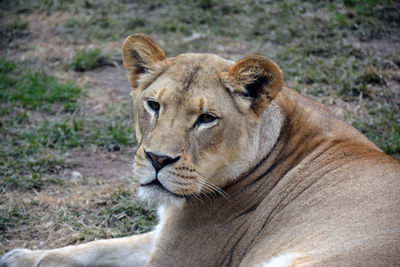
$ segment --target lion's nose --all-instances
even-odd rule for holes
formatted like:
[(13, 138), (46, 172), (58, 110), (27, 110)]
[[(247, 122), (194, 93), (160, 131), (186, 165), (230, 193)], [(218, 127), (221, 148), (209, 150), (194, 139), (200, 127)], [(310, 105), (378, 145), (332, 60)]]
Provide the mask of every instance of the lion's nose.
[(149, 152), (145, 151), (146, 156), (151, 162), (156, 171), (157, 172), (167, 165), (172, 164), (180, 159), (180, 157), (172, 158), (168, 156), (159, 155)]

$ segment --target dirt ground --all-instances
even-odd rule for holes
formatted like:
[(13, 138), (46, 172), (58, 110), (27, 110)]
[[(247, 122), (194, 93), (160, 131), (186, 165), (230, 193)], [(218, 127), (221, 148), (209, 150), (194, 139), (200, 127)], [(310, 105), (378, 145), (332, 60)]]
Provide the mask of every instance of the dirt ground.
[[(20, 216), (16, 225), (0, 230), (0, 255), (14, 247), (25, 247), (33, 249), (51, 248), (84, 242), (97, 239), (121, 236), (147, 230), (131, 223), (132, 212), (126, 206), (122, 211), (117, 209), (123, 205), (129, 205), (126, 199), (134, 196), (137, 185), (130, 173), (135, 146), (115, 151), (107, 151), (96, 146), (88, 144), (68, 151), (61, 156), (68, 164), (56, 174), (64, 181), (64, 185), (50, 185), (39, 191), (34, 189), (22, 192), (18, 190), (0, 190), (0, 208), (5, 211), (14, 212)], [(33, 70), (42, 71), (54, 76), (61, 80), (72, 80), (84, 89), (84, 97), (80, 98), (81, 107), (80, 112), (86, 116), (106, 116), (110, 110), (117, 110), (124, 105), (130, 105), (130, 89), (120, 58), (120, 49), (124, 36), (113, 38), (92, 38), (87, 31), (77, 32), (76, 28), (66, 26), (96, 15), (93, 10), (70, 6), (64, 8), (60, 3), (60, 8), (46, 9), (42, 7), (32, 11), (16, 13), (1, 18), (2, 24), (9, 25), (16, 21), (28, 22), (27, 27), (21, 31), (19, 35), (12, 37), (6, 47), (0, 51), (0, 57), (17, 62), (23, 62)], [(371, 118), (371, 106), (387, 110), (392, 113), (395, 121), (399, 123), (400, 94), (400, 29), (397, 22), (379, 34), (379, 38), (363, 38), (356, 35), (345, 36), (341, 42), (345, 42), (347, 48), (360, 54), (353, 59), (369, 57), (380, 60), (378, 74), (384, 76), (385, 86), (371, 83), (366, 85), (366, 92), (358, 93), (350, 99), (331, 92), (342, 84), (328, 86), (330, 74), (326, 74), (328, 81), (319, 82), (317, 78), (307, 84), (304, 80), (308, 74), (291, 75), (296, 64), (302, 64), (302, 68), (307, 68), (310, 64), (317, 68), (326, 68), (317, 61), (313, 62), (301, 61), (301, 55), (297, 62), (283, 61), (283, 71), (287, 78), (285, 84), (298, 90), (304, 94), (331, 107), (338, 116), (350, 123), (380, 120), (381, 117)], [(236, 61), (246, 54), (262, 54), (273, 57), (280, 64), (279, 59), (286, 55), (282, 52), (291, 47), (284, 41), (269, 41), (261, 39), (254, 40), (247, 38), (231, 38), (226, 34), (222, 34), (213, 40), (214, 31), (200, 28), (188, 34), (174, 33), (169, 35), (149, 32), (167, 51), (170, 56), (184, 51), (201, 52), (208, 51)], [(71, 71), (67, 66), (77, 52), (85, 48), (100, 48), (108, 57), (107, 64), (99, 68), (82, 72)], [(132, 16), (146, 17), (146, 13), (153, 15), (142, 23), (155, 23), (155, 14), (168, 15), (168, 8), (154, 6), (144, 10), (140, 4), (126, 4), (126, 12)], [(323, 64), (334, 70), (335, 60), (335, 52), (326, 57)], [(305, 15), (325, 19), (323, 12), (317, 9)], [(138, 19), (139, 28), (132, 27), (132, 32), (143, 27)], [(290, 51), (287, 56), (292, 57), (296, 52)], [(389, 99), (384, 97), (384, 92), (389, 92)], [(94, 6), (94, 1), (84, 1)], [(31, 115), (34, 119), (36, 113), (32, 110)], [(149, 228), (153, 223), (146, 222)], [(321, 93), (318, 88), (326, 89)]]

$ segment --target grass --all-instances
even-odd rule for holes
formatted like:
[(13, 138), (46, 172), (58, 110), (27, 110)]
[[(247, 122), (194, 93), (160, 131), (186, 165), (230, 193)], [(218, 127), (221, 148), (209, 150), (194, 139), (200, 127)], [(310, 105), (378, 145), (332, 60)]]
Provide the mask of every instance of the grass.
[(120, 189), (120, 190), (111, 195), (111, 205), (106, 208), (103, 208), (101, 212), (105, 217), (104, 219), (106, 220), (109, 226), (116, 225), (123, 223), (123, 227), (127, 234), (138, 234), (150, 231), (154, 226), (157, 220), (156, 219), (155, 211), (134, 200), (133, 201), (134, 197), (131, 192), (124, 190)]
[[(74, 167), (66, 155), (73, 148), (85, 149), (93, 146), (105, 153), (109, 151), (122, 151), (135, 145), (132, 123), (132, 106), (127, 103), (120, 105), (118, 109), (109, 110), (101, 115), (89, 116), (80, 111), (80, 103), (85, 96), (82, 89), (70, 82), (61, 82), (57, 78), (30, 70), (25, 66), (10, 61), (0, 60), (0, 67), (0, 183), (0, 247), (5, 247), (4, 243), (18, 235), (31, 234), (27, 239), (40, 239), (32, 237), (35, 231), (43, 231), (42, 226), (51, 222), (41, 236), (47, 238), (49, 234), (48, 229), (61, 239), (65, 238), (64, 229), (69, 228), (67, 244), (71, 244), (103, 238), (108, 238), (147, 231), (154, 225), (155, 217), (152, 211), (143, 207), (140, 203), (132, 202), (132, 197), (128, 191), (121, 190), (114, 192), (108, 188), (104, 193), (106, 198), (97, 198), (93, 208), (96, 212), (84, 209), (84, 203), (71, 203), (67, 213), (57, 208), (49, 210), (49, 206), (55, 205), (51, 201), (45, 203), (38, 196), (56, 191), (59, 197), (63, 195), (66, 189), (74, 185), (63, 175), (63, 171)], [(116, 231), (110, 231), (109, 226), (117, 227)], [(96, 220), (102, 223), (96, 224)]]
[[(62, 184), (63, 182), (57, 175), (64, 169), (69, 167), (62, 155), (71, 148), (94, 145), (107, 151), (117, 151), (135, 144), (131, 119), (131, 107), (127, 105), (123, 114), (114, 115), (110, 110), (111, 117), (99, 116), (92, 118), (88, 118), (78, 113), (79, 103), (78, 99), (82, 96), (82, 89), (69, 82), (62, 83), (53, 77), (25, 69), (9, 61), (0, 61), (0, 111), (2, 115), (0, 121), (1, 127), (0, 134), (1, 138), (0, 145), (0, 190), (26, 190), (31, 189), (40, 190), (50, 184)], [(38, 112), (42, 116), (32, 121), (32, 112)]]
[[(128, 235), (144, 233), (152, 229), (157, 221), (154, 210), (135, 200), (132, 193), (121, 188), (118, 188), (104, 199), (97, 199), (93, 205), (94, 213), (88, 210), (82, 211), (75, 203), (69, 207), (69, 212), (61, 217), (58, 227), (62, 227), (66, 224), (71, 225), (74, 232), (69, 241), (71, 244), (82, 241), (88, 241), (95, 240), (99, 238), (114, 238)], [(115, 228), (120, 230), (118, 232), (109, 230)], [(88, 223), (92, 220), (95, 220), (95, 223)]]
[(357, 120), (352, 125), (357, 128), (360, 132), (364, 134), (373, 142), (379, 147), (386, 153), (400, 160), (400, 117), (397, 115), (399, 114), (396, 110), (379, 107), (369, 107), (369, 113), (371, 120), (370, 122), (364, 122)]
[[(0, 202), (0, 232), (1, 236), (0, 243), (5, 240), (1, 238), (9, 238), (16, 235), (24, 235), (27, 231), (20, 233), (21, 229), (29, 228), (30, 235), (37, 235), (37, 231), (42, 231), (35, 239), (45, 243), (49, 240), (53, 242), (53, 247), (57, 246), (57, 240), (63, 239), (65, 244), (73, 244), (90, 241), (102, 238), (112, 238), (147, 232), (156, 224), (155, 211), (134, 200), (132, 193), (121, 187), (100, 186), (96, 182), (86, 186), (70, 186), (74, 193), (72, 198), (66, 199), (60, 195), (59, 201), (63, 202), (62, 207), (44, 193), (36, 193), (26, 192), (22, 200), (16, 199), (16, 194), (8, 194), (15, 204), (9, 203), (8, 199), (3, 198)], [(49, 190), (48, 193), (59, 195), (67, 190), (64, 188), (55, 188), (55, 190)], [(40, 229), (46, 224), (46, 231)], [(83, 196), (80, 190), (85, 190)]]
[(116, 126), (115, 124), (105, 122), (105, 120), (90, 121), (86, 121), (85, 126), (83, 121), (78, 122), (67, 120), (63, 122), (49, 121), (45, 121), (37, 125), (27, 122), (18, 125), (13, 124), (9, 121), (4, 121), (4, 127), (1, 131), (2, 140), (0, 145), (1, 152), (0, 167), (0, 175), (3, 179), (0, 182), (0, 189), (6, 190), (16, 189), (24, 191), (31, 188), (39, 190), (50, 184), (61, 184), (64, 182), (56, 176), (64, 169), (70, 167), (63, 158), (62, 154), (74, 147), (84, 147), (92, 144), (107, 151), (118, 151), (124, 148), (135, 144), (132, 127), (124, 124)]
[(13, 39), (18, 38), (25, 37), (29, 35), (28, 26), (29, 23), (16, 19), (16, 20), (6, 23), (0, 23), (0, 49), (6, 48), (10, 45), (9, 44)]
[(95, 69), (103, 66), (109, 64), (108, 61), (107, 57), (102, 53), (101, 49), (97, 48), (92, 49), (86, 48), (85, 49), (78, 51), (74, 57), (69, 65), (72, 70), (81, 72)]
[(30, 218), (30, 216), (23, 205), (16, 205), (9, 207), (9, 209), (7, 210), (0, 209), (0, 233), (5, 233), (8, 229), (13, 228), (19, 225), (27, 224)]
[(39, 190), (49, 184), (62, 184), (61, 180), (53, 175), (66, 165), (56, 152), (52, 152), (49, 146), (39, 142), (43, 134), (37, 131), (37, 126), (30, 120), (30, 111), (41, 111), (45, 114), (68, 113), (76, 110), (79, 106), (78, 99), (81, 94), (82, 90), (71, 83), (60, 83), (56, 78), (40, 73), (31, 71), (12, 62), (0, 60), (0, 111), (2, 115), (0, 119), (1, 128), (0, 154), (0, 191), (7, 189), (13, 189), (26, 190), (30, 188)]
[(55, 78), (42, 73), (34, 72), (18, 67), (15, 63), (8, 61), (0, 60), (0, 77), (1, 81), (0, 86), (0, 102), (15, 103), (23, 108), (32, 109), (39, 108), (47, 111), (48, 112), (55, 112), (60, 109), (56, 104), (61, 104), (61, 108), (65, 111), (74, 111), (79, 107), (78, 98), (81, 93), (81, 89), (69, 82), (61, 83)]

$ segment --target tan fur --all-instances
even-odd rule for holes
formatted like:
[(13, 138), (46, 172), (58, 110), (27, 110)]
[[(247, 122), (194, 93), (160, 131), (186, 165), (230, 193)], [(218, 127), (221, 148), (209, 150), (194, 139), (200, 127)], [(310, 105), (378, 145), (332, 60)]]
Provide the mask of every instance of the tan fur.
[[(152, 233), (120, 239), (95, 241), (88, 244), (45, 251), (15, 250), (5, 254), (1, 262), (14, 266), (142, 266), (203, 266), (400, 266), (400, 163), (382, 152), (356, 130), (337, 119), (322, 105), (303, 97), (293, 90), (282, 87), (283, 76), (278, 66), (266, 57), (248, 56), (236, 63), (208, 54), (184, 54), (168, 59), (161, 48), (147, 35), (138, 34), (128, 37), (123, 46), (123, 59), (132, 87), (135, 123), (139, 145), (134, 162), (134, 175), (141, 181), (139, 195), (145, 200), (159, 207), (160, 223)], [(151, 162), (155, 154), (164, 162), (167, 156), (172, 161), (157, 172)], [(201, 119), (204, 114), (216, 116), (205, 123)], [(157, 176), (158, 185), (154, 183)]]

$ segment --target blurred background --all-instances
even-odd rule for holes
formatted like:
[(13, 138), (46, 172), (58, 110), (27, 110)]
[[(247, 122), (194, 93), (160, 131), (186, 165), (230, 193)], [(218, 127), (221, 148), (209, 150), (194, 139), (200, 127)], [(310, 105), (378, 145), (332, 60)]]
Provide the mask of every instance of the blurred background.
[(201, 52), (214, 53), (234, 61), (248, 54), (258, 54), (270, 57), (280, 65), (285, 77), (284, 85), (329, 106), (336, 115), (358, 129), (388, 154), (400, 159), (400, 2), (387, 0), (274, 1), (270, 0), (198, 0), (137, 1), (119, 0), (1, 0), (0, 8), (0, 255), (13, 247), (25, 247), (37, 249), (70, 245), (97, 239), (115, 237), (148, 231), (156, 221), (154, 211), (135, 200), (135, 183), (129, 175), (135, 146), (130, 89), (121, 61), (120, 48), (125, 37), (134, 32), (145, 32), (152, 36), (164, 49), (169, 57), (186, 52)]

